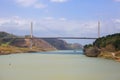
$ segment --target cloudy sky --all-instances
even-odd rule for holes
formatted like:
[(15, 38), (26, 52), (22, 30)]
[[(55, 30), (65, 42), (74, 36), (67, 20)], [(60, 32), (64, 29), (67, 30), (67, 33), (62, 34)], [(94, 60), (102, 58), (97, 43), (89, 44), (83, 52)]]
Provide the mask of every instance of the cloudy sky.
[[(120, 0), (0, 0), (0, 31), (6, 31), (13, 34), (22, 35), (28, 35), (30, 32), (30, 22), (32, 21), (34, 25), (34, 36), (71, 36), (76, 37), (74, 36), (83, 37), (97, 37), (97, 29), (98, 21), (102, 22), (101, 23), (101, 36), (105, 36), (106, 35), (120, 32)], [(80, 42), (85, 43), (86, 43), (85, 40)]]

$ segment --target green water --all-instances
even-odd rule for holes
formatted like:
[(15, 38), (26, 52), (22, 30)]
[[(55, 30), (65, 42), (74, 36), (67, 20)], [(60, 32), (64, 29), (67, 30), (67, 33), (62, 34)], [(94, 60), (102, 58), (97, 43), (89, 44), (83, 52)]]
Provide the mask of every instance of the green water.
[(81, 54), (61, 54), (59, 53), (64, 53), (64, 51), (62, 52), (63, 51), (56, 53), (58, 52), (52, 52), (40, 53), (24, 54), (20, 54), (4, 55), (0, 56), (0, 80), (120, 80), (120, 63), (110, 60), (98, 58), (88, 58)]

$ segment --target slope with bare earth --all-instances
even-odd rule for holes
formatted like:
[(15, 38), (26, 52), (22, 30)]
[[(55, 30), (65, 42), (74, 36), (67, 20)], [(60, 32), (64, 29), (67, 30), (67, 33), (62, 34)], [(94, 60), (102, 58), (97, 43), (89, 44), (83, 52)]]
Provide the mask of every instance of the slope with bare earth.
[[(0, 49), (0, 54), (4, 54), (19, 53), (34, 52), (47, 51), (56, 50), (56, 48), (55, 48), (48, 43), (41, 39), (33, 39), (32, 42), (32, 48), (31, 45), (31, 39), (14, 39), (16, 40), (12, 40), (12, 42), (9, 42), (11, 43), (7, 42), (3, 44), (1, 44)], [(8, 43), (9, 43), (10, 44), (6, 44)]]
[[(11, 34), (4, 32), (0, 32), (0, 54), (5, 54), (18, 53), (33, 52), (47, 51), (52, 50), (56, 50), (56, 48), (51, 45), (47, 42), (41, 39), (32, 39), (32, 40), (28, 38), (24, 39), (25, 38), (21, 39), (23, 38), (19, 39), (15, 38), (10, 38), (13, 37), (18, 37), (20, 36), (15, 36)], [(31, 48), (31, 44), (32, 42), (32, 46)]]

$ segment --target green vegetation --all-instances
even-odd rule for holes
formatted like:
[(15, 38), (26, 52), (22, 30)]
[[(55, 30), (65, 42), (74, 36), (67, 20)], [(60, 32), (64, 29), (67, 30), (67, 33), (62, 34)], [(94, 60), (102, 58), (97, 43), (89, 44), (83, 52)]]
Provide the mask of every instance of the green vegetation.
[(0, 38), (5, 38), (14, 37), (18, 37), (16, 36), (15, 35), (4, 32), (0, 32)]
[[(99, 39), (95, 40), (96, 41), (92, 43), (94, 44), (85, 45), (84, 47), (86, 51), (90, 49), (88, 48), (94, 47), (95, 48), (99, 48), (97, 49), (101, 51), (101, 53), (97, 56), (109, 59), (113, 59), (119, 61), (120, 61), (120, 33), (116, 33), (116, 34), (109, 35), (105, 37), (97, 38)], [(90, 54), (89, 52), (88, 54)]]
[(89, 48), (94, 46), (91, 44), (87, 44), (89, 45), (85, 45), (84, 48)]
[(11, 37), (18, 37), (16, 36), (15, 35), (4, 32), (0, 32), (0, 39), (1, 37), (0, 42), (0, 46), (9, 46), (13, 41), (14, 43), (14, 39), (11, 39)]
[(120, 49), (120, 33), (115, 33), (117, 34), (107, 35), (109, 36), (99, 38), (95, 40), (96, 41), (92, 43), (94, 44), (89, 44), (84, 46), (84, 48), (95, 47), (99, 48), (100, 49), (104, 49), (102, 48), (106, 49), (104, 48), (108, 49), (107, 48), (112, 50), (110, 51), (119, 51)]
[(120, 50), (120, 33), (116, 33), (116, 34), (105, 36), (107, 37), (102, 37), (97, 39), (93, 44), (93, 46), (95, 46), (99, 48), (107, 48), (107, 47), (111, 48), (109, 47), (113, 48), (112, 51), (116, 51)]

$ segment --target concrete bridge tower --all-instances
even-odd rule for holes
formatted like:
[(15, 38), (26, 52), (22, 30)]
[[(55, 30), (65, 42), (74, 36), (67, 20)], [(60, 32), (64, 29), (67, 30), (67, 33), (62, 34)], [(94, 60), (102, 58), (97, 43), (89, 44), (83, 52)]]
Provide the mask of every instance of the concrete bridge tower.
[(30, 49), (32, 49), (33, 43), (33, 22), (31, 22), (31, 26), (30, 35), (31, 40), (30, 38)]
[(31, 22), (31, 32), (30, 30), (31, 36), (31, 40), (33, 37), (33, 22)]
[(100, 21), (98, 21), (98, 38), (100, 38)]

